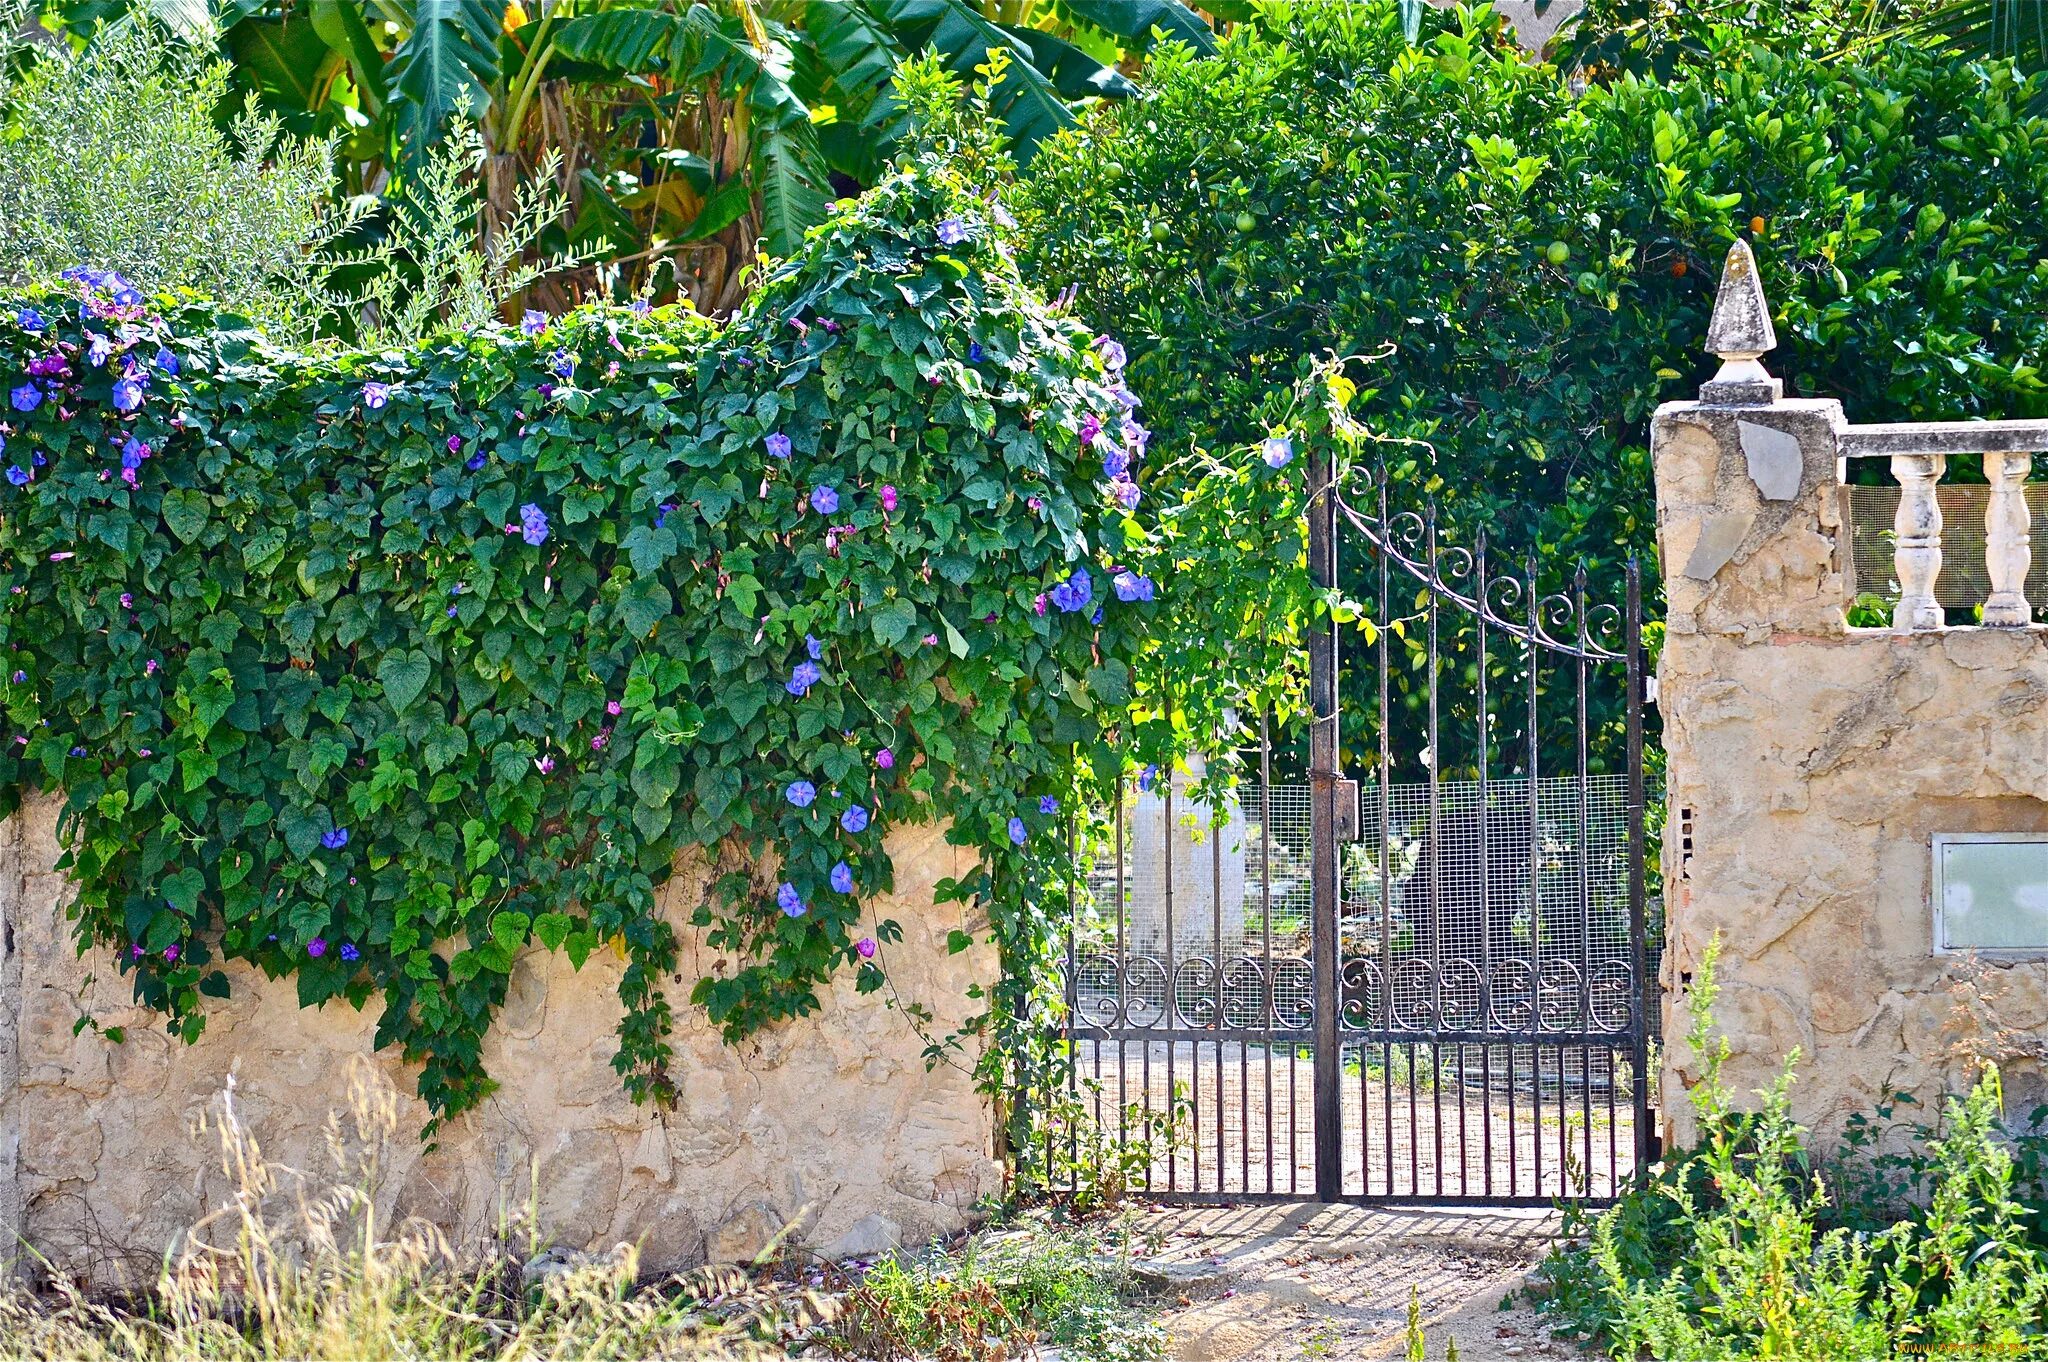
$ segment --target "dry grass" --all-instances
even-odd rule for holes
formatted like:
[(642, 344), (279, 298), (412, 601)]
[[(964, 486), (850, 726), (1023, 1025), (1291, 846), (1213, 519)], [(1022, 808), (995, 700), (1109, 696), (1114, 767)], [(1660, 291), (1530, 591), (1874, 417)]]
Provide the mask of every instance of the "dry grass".
[(0, 1287), (0, 1356), (163, 1362), (258, 1362), (265, 1359), (499, 1359), (579, 1361), (615, 1358), (744, 1359), (785, 1355), (776, 1341), (823, 1323), (834, 1307), (811, 1293), (768, 1287), (740, 1270), (714, 1268), (643, 1284), (630, 1245), (596, 1262), (553, 1256), (544, 1272), (522, 1269), (542, 1247), (529, 1233), (522, 1252), (460, 1253), (435, 1226), (416, 1220), (383, 1224), (375, 1202), (383, 1152), (399, 1128), (395, 1098), (360, 1070), (351, 1077), (349, 1108), (330, 1117), (326, 1142), (331, 1168), (320, 1178), (269, 1161), (238, 1117), (231, 1085), (211, 1121), (234, 1192), (181, 1238), (149, 1294), (125, 1301), (96, 1300), (61, 1282), (43, 1293)]

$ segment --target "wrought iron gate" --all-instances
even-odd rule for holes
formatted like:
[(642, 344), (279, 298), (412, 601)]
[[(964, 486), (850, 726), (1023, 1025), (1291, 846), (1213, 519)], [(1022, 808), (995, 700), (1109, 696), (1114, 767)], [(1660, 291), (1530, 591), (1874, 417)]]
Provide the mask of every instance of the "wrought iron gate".
[(1305, 780), (1274, 780), (1275, 749), (1262, 722), (1257, 782), (1240, 784), (1235, 801), (1204, 802), (1187, 776), (1142, 775), (1116, 800), (1066, 952), (1066, 1102), (1159, 1198), (1192, 1201), (1283, 1199), (1521, 1204), (1610, 1199), (1655, 1157), (1651, 1055), (1656, 1007), (1649, 946), (1640, 578), (1631, 562), (1616, 604), (1592, 602), (1583, 567), (1554, 590), (1529, 559), (1500, 570), (1480, 537), (1471, 548), (1441, 542), (1435, 512), (1395, 510), (1384, 475), (1347, 498), (1321, 461), (1311, 463), (1310, 569), (1320, 585), (1337, 583), (1340, 536), (1364, 551), (1346, 586), (1366, 601), (1373, 624), (1350, 668), (1341, 667), (1339, 626), (1325, 623), (1308, 640), (1313, 710)]

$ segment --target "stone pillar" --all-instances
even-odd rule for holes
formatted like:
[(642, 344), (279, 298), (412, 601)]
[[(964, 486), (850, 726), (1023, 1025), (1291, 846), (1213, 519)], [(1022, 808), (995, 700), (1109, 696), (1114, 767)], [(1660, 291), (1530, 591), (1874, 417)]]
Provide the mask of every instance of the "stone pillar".
[(1167, 886), (1170, 861), (1173, 917), (1172, 954), (1175, 963), (1197, 958), (1228, 961), (1240, 955), (1244, 941), (1245, 824), (1237, 798), (1228, 796), (1219, 811), (1192, 795), (1204, 771), (1198, 758), (1191, 771), (1173, 773), (1170, 825), (1163, 776), (1149, 793), (1138, 794), (1131, 815), (1130, 902), (1126, 942), (1131, 953), (1155, 957), (1163, 963), (1167, 952)]

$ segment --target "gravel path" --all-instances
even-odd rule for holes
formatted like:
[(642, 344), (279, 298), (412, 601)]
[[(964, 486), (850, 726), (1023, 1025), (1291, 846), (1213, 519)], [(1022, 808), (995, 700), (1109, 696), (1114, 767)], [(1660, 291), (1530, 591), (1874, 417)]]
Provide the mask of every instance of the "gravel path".
[(1350, 1206), (1285, 1205), (1154, 1209), (1145, 1227), (1163, 1237), (1162, 1251), (1150, 1264), (1174, 1300), (1163, 1317), (1177, 1362), (1281, 1362), (1402, 1357), (1411, 1289), (1419, 1298), (1429, 1358), (1440, 1358), (1453, 1335), (1465, 1359), (1518, 1358), (1575, 1359), (1587, 1356), (1571, 1344), (1557, 1342), (1527, 1309), (1501, 1310), (1502, 1300), (1540, 1259), (1560, 1226), (1555, 1212), (1400, 1210)]

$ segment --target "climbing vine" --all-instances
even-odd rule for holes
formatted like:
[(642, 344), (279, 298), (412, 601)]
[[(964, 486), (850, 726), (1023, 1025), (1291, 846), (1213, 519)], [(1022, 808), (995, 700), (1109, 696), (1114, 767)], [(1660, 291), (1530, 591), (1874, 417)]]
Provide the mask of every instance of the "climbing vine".
[(683, 846), (742, 850), (693, 913), (722, 964), (689, 992), (730, 1038), (814, 1009), (832, 972), (851, 967), (864, 991), (884, 982), (860, 905), (892, 887), (884, 837), (895, 824), (941, 816), (981, 860), (949, 893), (985, 907), (1013, 993), (1043, 959), (1057, 913), (1036, 885), (1063, 872), (1062, 809), (1076, 758), (1122, 718), (1155, 589), (1130, 560), (1146, 435), (1121, 380), (1122, 351), (1044, 306), (1017, 276), (1000, 205), (929, 157), (837, 212), (723, 327), (683, 311), (604, 307), (440, 337), (408, 351), (292, 355), (221, 315), (143, 298), (116, 275), (74, 270), (69, 292), (21, 298), (0, 312), (4, 726), (0, 798), (60, 789), (79, 941), (114, 952), (139, 998), (194, 1038), (234, 959), (295, 979), (301, 1004), (382, 1002), (378, 1039), (414, 1060), (437, 1122), (488, 1093), (480, 1047), (519, 953), (535, 942), (581, 963), (603, 945), (625, 952), (616, 1066), (636, 1098), (672, 1092), (671, 1004), (662, 986), (678, 947), (654, 897)]

